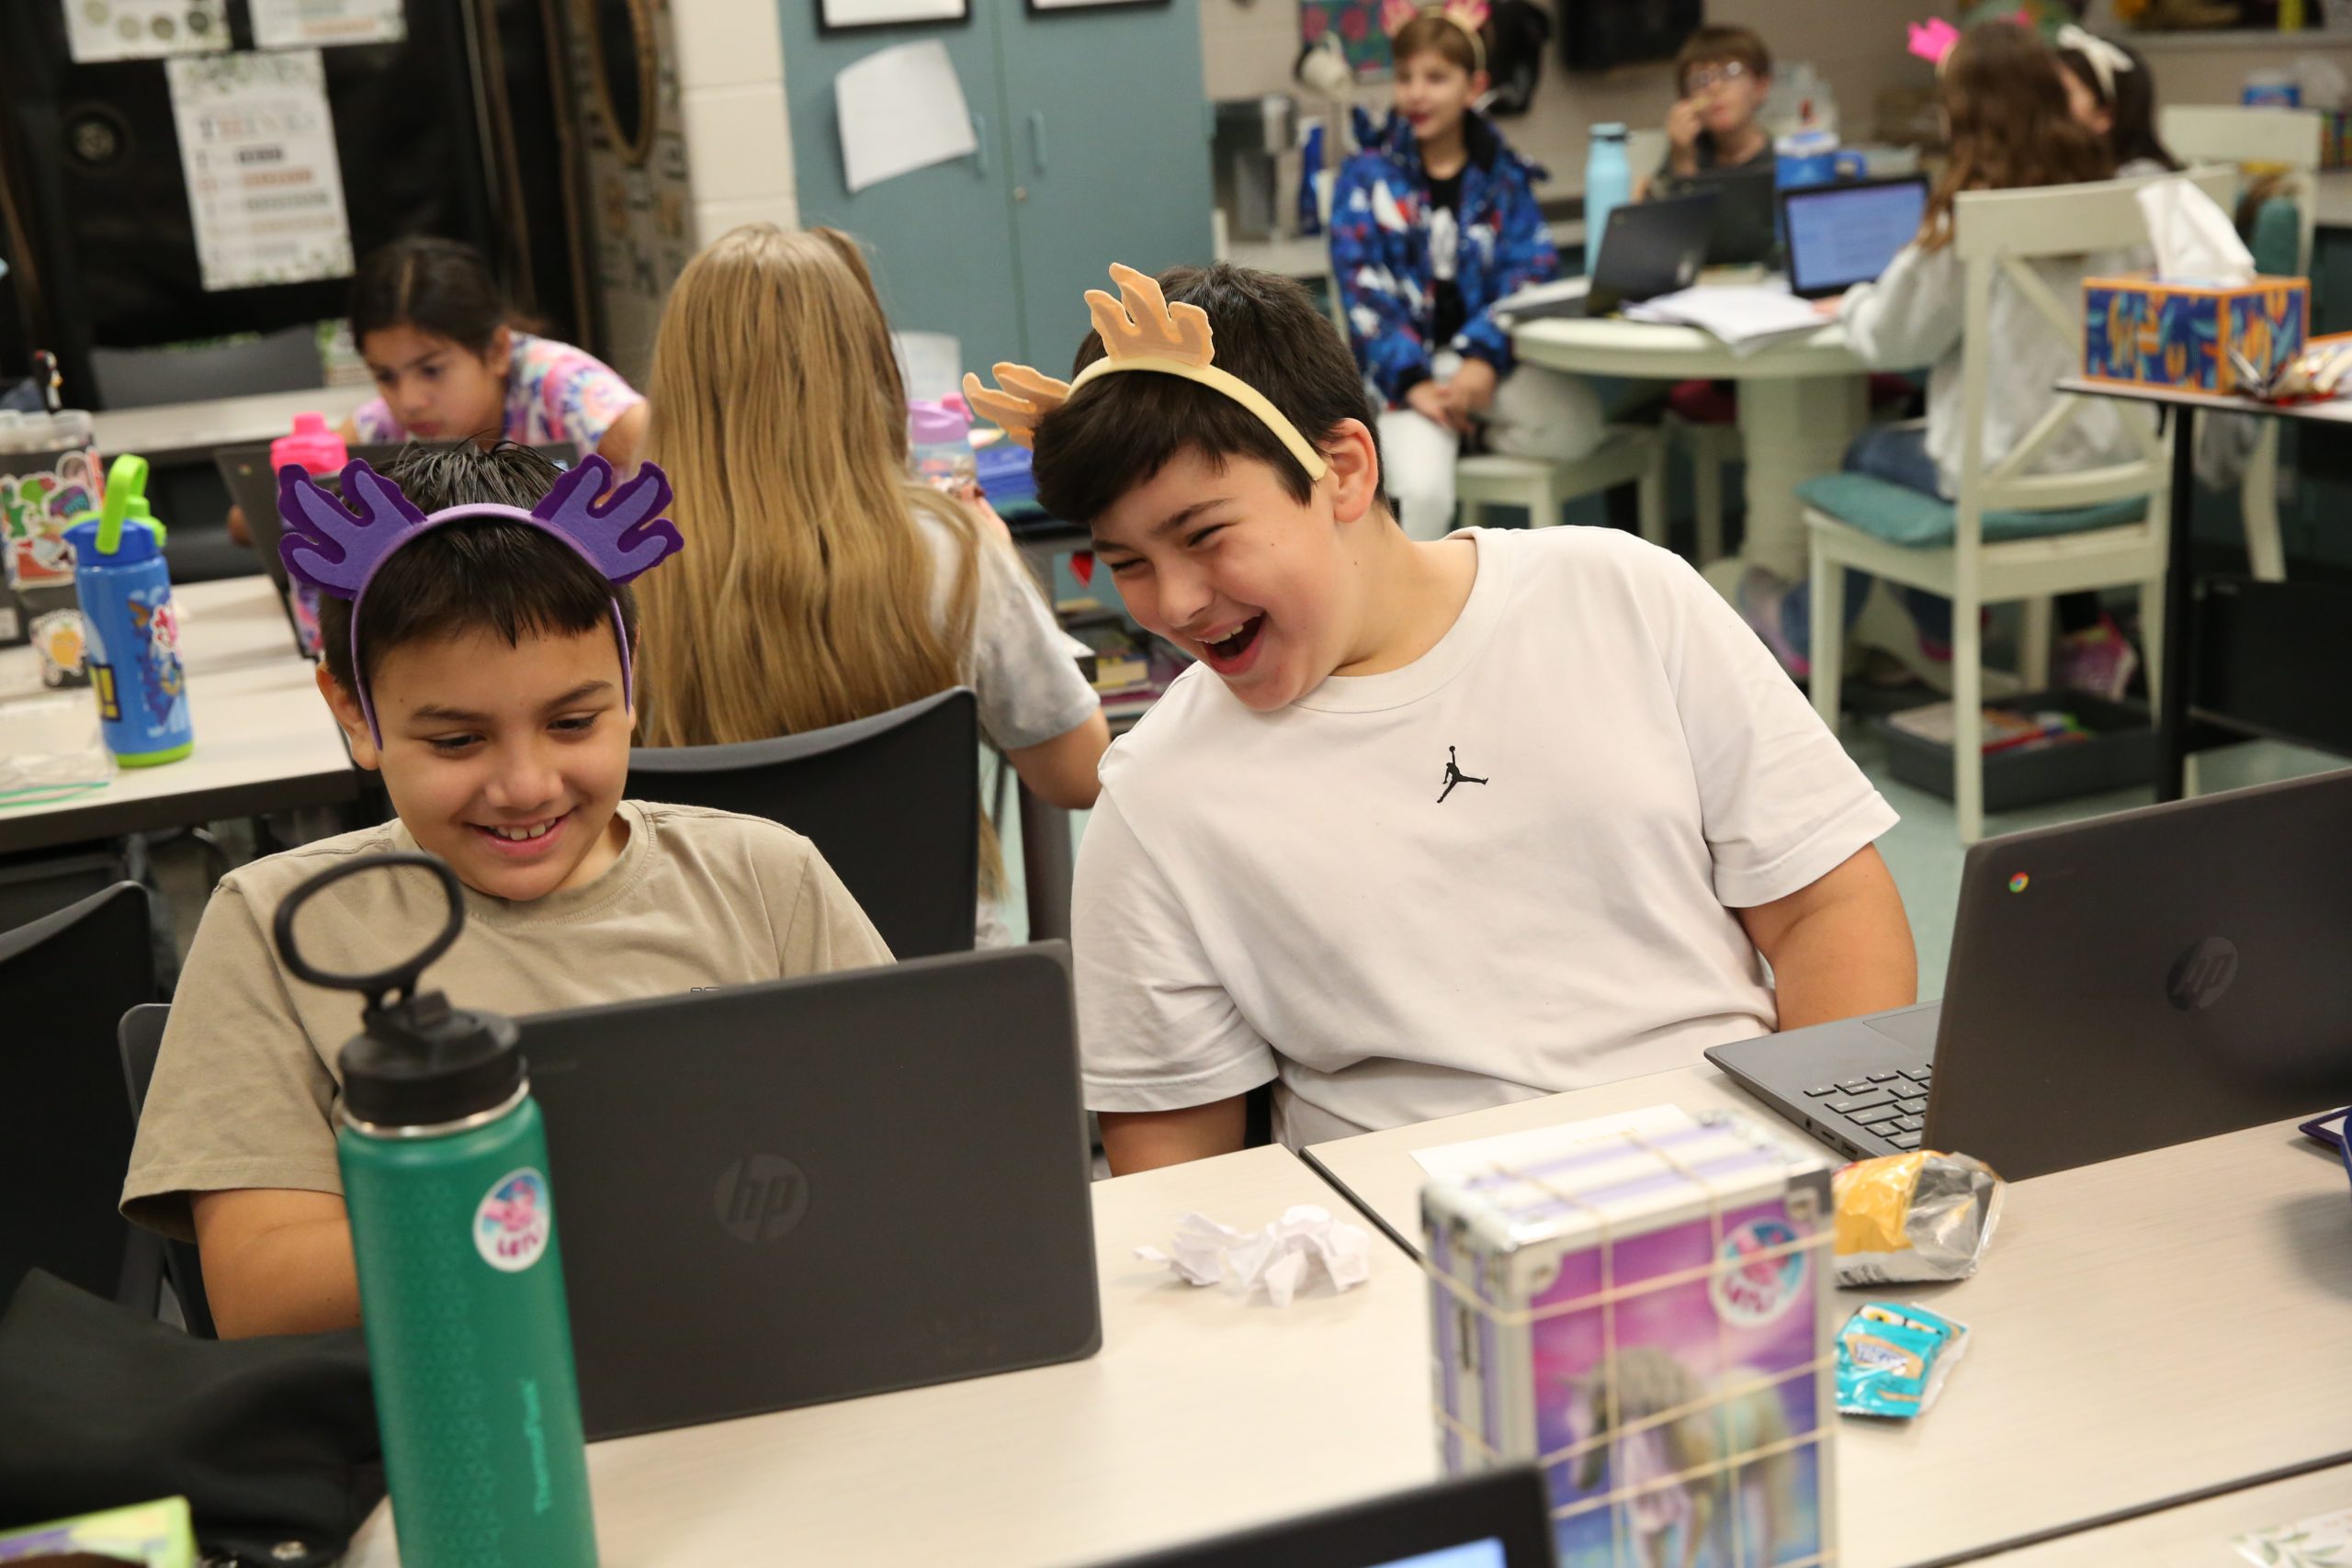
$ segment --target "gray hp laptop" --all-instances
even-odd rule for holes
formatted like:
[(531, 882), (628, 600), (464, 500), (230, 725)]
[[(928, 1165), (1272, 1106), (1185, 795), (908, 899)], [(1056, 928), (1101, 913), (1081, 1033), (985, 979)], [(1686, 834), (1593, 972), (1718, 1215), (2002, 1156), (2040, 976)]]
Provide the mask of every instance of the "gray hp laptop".
[(1548, 1500), (1540, 1473), (1532, 1468), (1515, 1468), (1435, 1484), (1124, 1562), (1115, 1568), (1553, 1568), (1555, 1562)]
[(1860, 1158), (1928, 1146), (1975, 1155), (2013, 1180), (2341, 1106), (2352, 1094), (2352, 770), (2007, 836), (1974, 846), (1965, 859), (1946, 995), (1943, 1002), (1722, 1045), (1705, 1053), (1723, 1070), (1826, 1143)]
[(1087, 1133), (1080, 1091), (1067, 947), (1049, 943), (537, 1016), (520, 1023), (533, 1093), (544, 1113), (585, 1427), (591, 1438), (672, 1427), (1084, 1358), (1101, 1346)]
[(1710, 191), (1617, 207), (1610, 211), (1586, 292), (1579, 295), (1513, 307), (1507, 312), (1510, 321), (1610, 315), (1627, 303), (1645, 300), (1692, 286), (1706, 262), (1717, 195)]

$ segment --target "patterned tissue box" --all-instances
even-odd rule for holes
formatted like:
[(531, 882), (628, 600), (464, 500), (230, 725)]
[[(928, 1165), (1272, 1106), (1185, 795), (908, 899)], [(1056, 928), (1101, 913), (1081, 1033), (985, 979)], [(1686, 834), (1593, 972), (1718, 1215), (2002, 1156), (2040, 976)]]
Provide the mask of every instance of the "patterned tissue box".
[(1836, 1562), (1833, 1492), (1834, 1350), (1830, 1271), (1834, 1223), (1828, 1164), (1734, 1114), (1658, 1109), (1439, 1151), (1422, 1201), (1431, 1291), (1437, 1439), (1449, 1472), (1534, 1461), (1545, 1473), (1561, 1568), (1611, 1568), (1671, 1562), (1685, 1568), (1822, 1568)]
[(2161, 280), (2145, 275), (2085, 279), (2085, 377), (2093, 379), (2229, 394), (2239, 389), (2232, 351), (2267, 373), (2301, 352), (2308, 334), (2309, 281), (2301, 277), (2262, 276), (2244, 286)]

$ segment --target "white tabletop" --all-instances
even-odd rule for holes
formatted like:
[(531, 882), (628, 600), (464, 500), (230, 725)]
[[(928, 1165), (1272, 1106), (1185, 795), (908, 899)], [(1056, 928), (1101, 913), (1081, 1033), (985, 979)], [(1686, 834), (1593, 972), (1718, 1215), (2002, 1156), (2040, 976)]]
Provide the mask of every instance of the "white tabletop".
[[(103, 787), (44, 804), (0, 808), (0, 853), (240, 816), (346, 802), (356, 797), (359, 781), (338, 729), (316, 689), (313, 666), (296, 653), (292, 635), (268, 579), (255, 577), (180, 586), (174, 593), (182, 612), (182, 651), (196, 744), (190, 757), (163, 766), (121, 770)], [(40, 689), (37, 657), (28, 648), (0, 651), (0, 756), (84, 750), (97, 734), (95, 701), (88, 689), (48, 693)]]
[[(1919, 1300), (1970, 1324), (1977, 1335), (1938, 1409), (1908, 1429), (1846, 1422), (1838, 1440), (1842, 1561), (1851, 1568), (1944, 1561), (2352, 1454), (2352, 1203), (2342, 1166), (2305, 1143), (2289, 1123), (2260, 1128), (2015, 1184), (1984, 1270), (1960, 1285), (1841, 1292), (1853, 1304), (1876, 1296)], [(1313, 1147), (1308, 1155), (1406, 1237), (1419, 1237), (1417, 1148), (1668, 1102), (1694, 1109), (1723, 1105), (1770, 1114), (1705, 1066)]]
[[(1415, 1484), (1436, 1476), (1426, 1352), (1427, 1295), (1417, 1266), (1377, 1237), (1370, 1281), (1337, 1298), (1320, 1282), (1284, 1310), (1190, 1286), (1131, 1256), (1137, 1245), (1165, 1245), (1187, 1210), (1252, 1228), (1300, 1201), (1346, 1207), (1286, 1151), (1262, 1148), (1093, 1187), (1105, 1348), (1087, 1361), (590, 1446), (601, 1559), (633, 1568), (740, 1562), (1032, 1568), (1086, 1563)], [(355, 1540), (349, 1563), (387, 1568), (397, 1560), (382, 1509)]]
[(1516, 355), (1532, 363), (1579, 373), (1661, 378), (1772, 379), (1829, 376), (1856, 377), (1865, 370), (1847, 345), (1841, 323), (1827, 320), (1815, 332), (1781, 339), (1747, 355), (1735, 355), (1717, 336), (1696, 327), (1603, 317), (1536, 319), (1516, 327), (1510, 334)]
[(107, 460), (128, 452), (147, 457), (152, 464), (208, 455), (218, 446), (268, 441), (289, 433), (296, 413), (313, 412), (324, 414), (331, 425), (338, 424), (374, 395), (371, 388), (348, 386), (247, 396), (96, 413), (98, 449)]
[(2256, 1531), (2267, 1533), (2322, 1516), (2352, 1509), (2352, 1466), (2335, 1466), (2286, 1480), (2231, 1492), (2215, 1497), (1981, 1560), (1982, 1568), (2252, 1568), (2251, 1562), (2230, 1550), (2231, 1539)]

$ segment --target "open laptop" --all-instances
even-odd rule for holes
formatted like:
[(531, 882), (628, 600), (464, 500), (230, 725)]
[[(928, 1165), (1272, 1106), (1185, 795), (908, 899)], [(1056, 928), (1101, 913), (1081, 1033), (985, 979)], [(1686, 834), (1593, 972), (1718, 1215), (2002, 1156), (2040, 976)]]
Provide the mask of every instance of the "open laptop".
[(1626, 304), (1648, 299), (1694, 285), (1706, 261), (1716, 194), (1711, 191), (1615, 207), (1609, 213), (1587, 287), (1579, 288), (1576, 279), (1528, 289), (1496, 305), (1494, 316), (1506, 326), (1528, 320), (1602, 316), (1615, 313)]
[(584, 1424), (592, 1438), (695, 1424), (1084, 1358), (1101, 1347), (1086, 1122), (1080, 1098), (1067, 947), (1048, 943), (548, 1014), (519, 1021), (533, 1094), (545, 1118)]
[(1705, 261), (1709, 266), (1767, 265), (1776, 258), (1780, 246), (1778, 231), (1779, 197), (1775, 170), (1769, 167), (1701, 171), (1679, 183), (1679, 188), (1716, 197), (1711, 219)]
[(1790, 290), (1806, 299), (1827, 298), (1879, 277), (1901, 249), (1917, 235), (1926, 211), (1928, 186), (1923, 175), (1905, 175), (1792, 188), (1780, 192), (1782, 231), (1785, 236)]
[(1965, 860), (1944, 1001), (1712, 1047), (1705, 1055), (1736, 1080), (1827, 1144), (1859, 1158), (1928, 1147), (1973, 1154), (2012, 1180), (2335, 1108), (2352, 1097), (2352, 769), (2007, 836), (1973, 846)]
[(1123, 1562), (1114, 1568), (1554, 1568), (1549, 1505), (1540, 1472), (1532, 1468), (1512, 1468), (1445, 1482)]

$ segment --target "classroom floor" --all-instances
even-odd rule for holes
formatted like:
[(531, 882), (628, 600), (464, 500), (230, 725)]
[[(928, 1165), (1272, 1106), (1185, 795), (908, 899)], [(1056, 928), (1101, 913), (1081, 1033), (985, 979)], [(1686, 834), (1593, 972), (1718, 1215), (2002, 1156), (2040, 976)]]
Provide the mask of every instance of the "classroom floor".
[[(1919, 955), (1919, 996), (1926, 1000), (1942, 997), (1963, 856), (1951, 802), (1898, 783), (1887, 772), (1883, 746), (1866, 735), (1849, 736), (1848, 750), (1901, 815), (1901, 822), (1878, 842), (1905, 902)], [(2203, 753), (2199, 759), (2201, 790), (2209, 793), (2325, 772), (2346, 765), (2341, 758), (2278, 743), (2257, 741)], [(2088, 818), (2150, 803), (2154, 793), (2146, 787), (2063, 801), (2034, 809), (1988, 817), (1988, 837)], [(1016, 940), (1025, 940), (1027, 928), (1018, 823), (1012, 820), (1001, 829), (1010, 883), (1007, 919)], [(1073, 813), (1073, 834), (1082, 836), (1086, 813)]]

